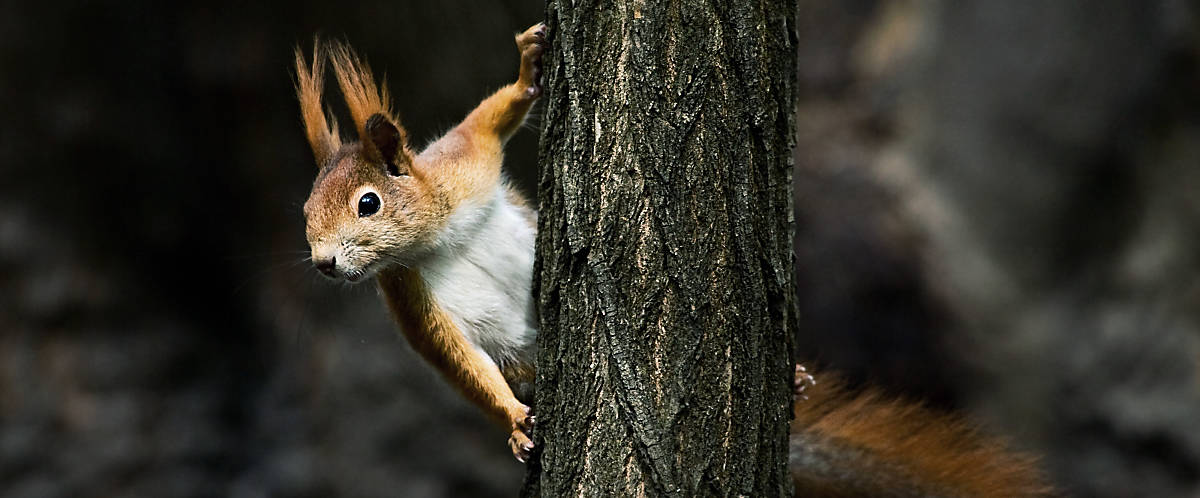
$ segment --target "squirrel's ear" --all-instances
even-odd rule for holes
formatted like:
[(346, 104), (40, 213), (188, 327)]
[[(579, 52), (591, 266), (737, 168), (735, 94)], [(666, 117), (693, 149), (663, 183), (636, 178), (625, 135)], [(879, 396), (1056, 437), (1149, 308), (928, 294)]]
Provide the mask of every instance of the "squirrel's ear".
[(383, 114), (377, 113), (369, 117), (363, 127), (374, 148), (380, 155), (383, 162), (387, 165), (389, 174), (393, 176), (405, 175), (409, 173), (409, 162), (407, 153), (405, 149), (405, 133), (395, 125)]
[(325, 63), (325, 56), (319, 39), (314, 41), (313, 59), (310, 66), (302, 51), (297, 47), (294, 52), (296, 75), (295, 86), (307, 138), (314, 154), (318, 167), (323, 167), (333, 156), (340, 146), (336, 122), (329, 122), (325, 113), (321, 106)]

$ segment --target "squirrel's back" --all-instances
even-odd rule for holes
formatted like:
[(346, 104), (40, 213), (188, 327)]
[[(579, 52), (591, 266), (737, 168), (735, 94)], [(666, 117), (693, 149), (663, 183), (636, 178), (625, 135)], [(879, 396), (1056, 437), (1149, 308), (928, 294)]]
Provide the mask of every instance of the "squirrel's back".
[(998, 441), (983, 435), (956, 417), (935, 412), (918, 404), (888, 398), (872, 390), (855, 392), (845, 390), (836, 379), (822, 376), (822, 382), (805, 390), (808, 399), (796, 401), (790, 444), (790, 467), (797, 496), (844, 497), (1035, 497), (1055, 495), (1035, 466), (1035, 459), (1008, 450)]

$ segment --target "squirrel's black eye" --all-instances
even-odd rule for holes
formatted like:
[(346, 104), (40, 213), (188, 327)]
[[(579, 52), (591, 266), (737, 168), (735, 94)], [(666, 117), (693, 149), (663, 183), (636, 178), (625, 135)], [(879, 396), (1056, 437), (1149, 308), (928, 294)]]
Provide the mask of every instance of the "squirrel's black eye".
[(379, 210), (381, 203), (377, 195), (373, 192), (367, 192), (360, 197), (358, 204), (358, 214), (361, 218), (375, 214)]

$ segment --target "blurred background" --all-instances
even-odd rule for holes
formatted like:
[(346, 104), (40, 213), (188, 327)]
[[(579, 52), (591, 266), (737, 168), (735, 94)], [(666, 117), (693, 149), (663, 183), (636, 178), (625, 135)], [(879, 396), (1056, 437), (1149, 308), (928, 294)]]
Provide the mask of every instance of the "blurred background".
[[(504, 436), (424, 365), (395, 332), (371, 285), (344, 287), (323, 280), (307, 263), (301, 207), (315, 173), (292, 94), (291, 50), (318, 35), (347, 39), (387, 78), (402, 119), (417, 143), (434, 138), (517, 72), (512, 35), (542, 18), (541, 2), (274, 2), (47, 2), (0, 4), (0, 497), (513, 496), (524, 471), (509, 455)], [(802, 359), (969, 416), (1039, 455), (1057, 484), (1074, 496), (1200, 496), (1200, 7), (1186, 0), (1031, 2), (968, 0), (800, 0), (796, 182), (798, 290), (804, 329), (796, 344)], [(511, 143), (506, 167), (531, 195), (537, 133), (524, 130)]]

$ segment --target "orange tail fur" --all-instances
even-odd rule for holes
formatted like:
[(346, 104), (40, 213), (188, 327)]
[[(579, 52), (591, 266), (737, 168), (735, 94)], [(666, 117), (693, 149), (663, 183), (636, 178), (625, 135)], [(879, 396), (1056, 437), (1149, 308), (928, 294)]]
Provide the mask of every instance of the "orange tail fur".
[(1007, 451), (999, 441), (982, 435), (958, 418), (938, 413), (919, 405), (885, 397), (873, 391), (853, 393), (842, 389), (836, 379), (823, 375), (819, 384), (809, 387), (804, 393), (809, 399), (795, 402), (789, 462), (797, 496), (844, 497), (932, 496), (947, 497), (1038, 497), (1055, 495), (1035, 466), (1034, 458)]

